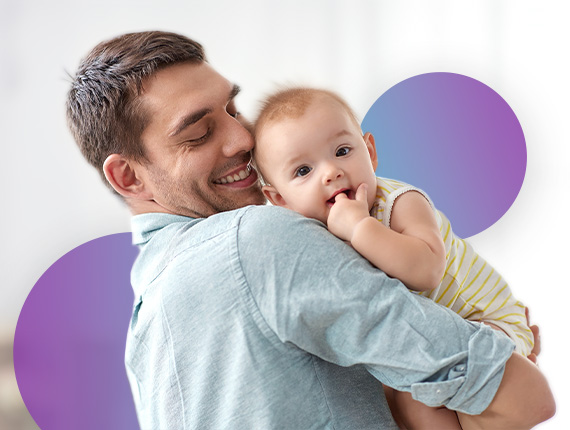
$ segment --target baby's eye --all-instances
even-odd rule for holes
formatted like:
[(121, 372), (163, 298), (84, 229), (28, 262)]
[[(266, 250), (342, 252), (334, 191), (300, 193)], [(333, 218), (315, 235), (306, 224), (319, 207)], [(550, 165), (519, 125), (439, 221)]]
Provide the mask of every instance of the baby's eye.
[(336, 156), (338, 157), (342, 157), (348, 155), (349, 151), (350, 153), (350, 148), (348, 147), (340, 147), (336, 152)]
[(295, 176), (305, 176), (310, 173), (311, 169), (310, 167), (306, 166), (300, 166), (295, 172)]

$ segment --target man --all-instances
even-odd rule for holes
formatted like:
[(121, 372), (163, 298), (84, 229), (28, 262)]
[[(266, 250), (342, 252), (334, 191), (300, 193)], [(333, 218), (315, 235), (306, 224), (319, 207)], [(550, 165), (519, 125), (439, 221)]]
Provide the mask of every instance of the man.
[[(512, 341), (485, 326), (468, 323), (449, 311), (409, 293), (400, 282), (388, 278), (342, 242), (329, 235), (322, 224), (280, 208), (261, 206), (264, 202), (249, 162), (253, 141), (237, 111), (234, 99), (240, 89), (220, 75), (207, 63), (201, 45), (182, 36), (158, 31), (124, 35), (96, 46), (80, 66), (68, 97), (68, 119), (75, 138), (83, 153), (116, 192), (122, 196), (133, 214), (133, 241), (140, 246), (140, 254), (132, 270), (135, 304), (127, 341), (126, 366), (142, 429), (210, 428), (215, 429), (331, 428), (342, 429), (397, 428), (390, 414), (379, 381), (398, 390), (409, 391), (420, 401), (461, 411), (463, 428), (529, 428), (554, 414), (554, 402), (547, 384), (539, 371), (521, 374), (521, 356), (512, 353)], [(540, 388), (530, 393), (523, 391), (528, 382)]]

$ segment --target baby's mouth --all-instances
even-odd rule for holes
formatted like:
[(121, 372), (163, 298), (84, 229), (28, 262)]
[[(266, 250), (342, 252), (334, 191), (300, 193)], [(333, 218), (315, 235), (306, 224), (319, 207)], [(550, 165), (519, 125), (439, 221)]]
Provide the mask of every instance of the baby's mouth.
[(327, 206), (332, 207), (332, 205), (334, 205), (336, 197), (339, 194), (344, 194), (350, 199), (354, 199), (355, 195), (355, 194), (352, 190), (348, 189), (344, 189), (334, 193), (334, 195), (329, 199), (326, 201)]

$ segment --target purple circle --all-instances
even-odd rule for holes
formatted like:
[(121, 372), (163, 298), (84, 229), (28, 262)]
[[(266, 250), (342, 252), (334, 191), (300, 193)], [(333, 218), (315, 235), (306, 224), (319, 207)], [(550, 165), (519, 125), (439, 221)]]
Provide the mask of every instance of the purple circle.
[(131, 243), (131, 233), (122, 233), (99, 238), (79, 246), (62, 257), (43, 274), (28, 296), (18, 319), (14, 344), (14, 364), (20, 392), (29, 412), (42, 430), (110, 429), (125, 430), (138, 428), (133, 401), (128, 384), (124, 363), (125, 340), (133, 304), (133, 293), (130, 283), (130, 270), (138, 251)]
[(399, 83), (380, 96), (369, 110), (362, 123), (363, 131), (372, 133), (375, 137), (379, 160), (377, 175), (400, 180), (421, 188), (429, 194), (436, 206), (449, 218), (456, 233), (465, 238), (476, 234), (488, 228), (504, 215), (517, 197), (525, 176), (527, 156), (524, 135), (517, 117), (502, 97), (486, 85), (472, 78), (452, 73), (429, 73), (410, 78)]

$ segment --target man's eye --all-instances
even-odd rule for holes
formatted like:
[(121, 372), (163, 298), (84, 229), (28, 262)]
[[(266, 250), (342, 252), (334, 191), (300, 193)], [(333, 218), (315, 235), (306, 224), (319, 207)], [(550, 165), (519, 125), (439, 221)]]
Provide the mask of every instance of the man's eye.
[(299, 168), (298, 168), (295, 173), (295, 176), (305, 176), (310, 173), (311, 169), (311, 168), (307, 166), (303, 166)]
[(209, 138), (211, 133), (211, 129), (208, 129), (204, 135), (195, 139), (191, 139), (187, 141), (188, 144), (192, 146), (197, 146), (203, 143)]
[(337, 157), (341, 157), (345, 156), (350, 152), (350, 148), (346, 147), (342, 147), (337, 150), (336, 155)]

